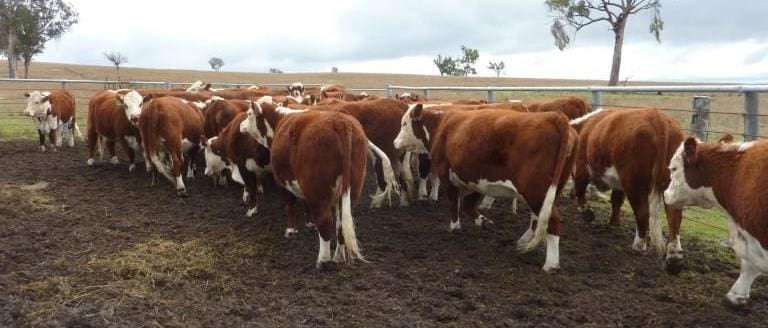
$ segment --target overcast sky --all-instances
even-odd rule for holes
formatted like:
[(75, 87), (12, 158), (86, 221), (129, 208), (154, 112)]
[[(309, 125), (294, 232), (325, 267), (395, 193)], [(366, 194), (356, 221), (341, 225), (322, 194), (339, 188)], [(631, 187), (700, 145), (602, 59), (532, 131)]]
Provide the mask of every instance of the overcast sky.
[[(138, 67), (193, 69), (210, 69), (206, 61), (212, 56), (224, 58), (226, 71), (266, 72), (271, 66), (287, 72), (328, 72), (334, 65), (344, 72), (439, 74), (431, 60), (439, 53), (458, 56), (461, 44), (479, 49), (478, 74), (486, 76), (494, 74), (486, 68), (489, 60), (504, 60), (508, 77), (608, 79), (614, 36), (605, 23), (597, 23), (579, 32), (573, 45), (564, 51), (555, 49), (549, 30), (552, 20), (541, 0), (515, 0), (461, 1), (455, 0), (293, 1), (206, 1), (134, 0), (128, 1), (70, 0), (80, 13), (80, 23), (61, 38), (49, 43), (46, 50), (37, 60), (83, 64), (107, 65), (103, 51), (120, 51), (128, 56), (127, 66)], [(768, 83), (768, 0), (662, 0), (665, 25), (660, 45), (648, 31), (651, 13), (640, 13), (630, 18), (625, 43), (621, 79), (667, 81), (691, 81)]]

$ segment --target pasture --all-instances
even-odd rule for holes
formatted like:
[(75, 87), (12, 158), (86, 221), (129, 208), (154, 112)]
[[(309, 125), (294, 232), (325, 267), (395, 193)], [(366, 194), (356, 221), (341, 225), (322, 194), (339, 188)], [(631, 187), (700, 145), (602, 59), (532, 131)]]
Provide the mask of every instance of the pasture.
[[(375, 187), (370, 174), (355, 216), (363, 252), (372, 263), (357, 262), (326, 271), (315, 270), (316, 232), (304, 228), (295, 239), (284, 239), (284, 204), (273, 183), (266, 183), (264, 195), (259, 195), (259, 214), (252, 218), (245, 217), (238, 186), (212, 188), (210, 179), (199, 177), (188, 182), (190, 198), (178, 198), (165, 180), (153, 187), (141, 164), (136, 172), (128, 173), (123, 152), (117, 151), (123, 164), (100, 163), (87, 167), (85, 145), (78, 139), (76, 148), (40, 153), (32, 139), (35, 131), (28, 117), (22, 117), (25, 90), (55, 88), (59, 85), (0, 83), (0, 252), (0, 326), (144, 326), (148, 327), (287, 326), (480, 326), (750, 326), (768, 320), (768, 290), (764, 276), (755, 282), (749, 308), (734, 310), (723, 305), (720, 300), (738, 275), (738, 259), (721, 242), (726, 238), (724, 213), (714, 210), (686, 209), (681, 233), (686, 267), (678, 277), (665, 274), (661, 257), (652, 252), (644, 254), (631, 250), (635, 221), (626, 203), (620, 228), (607, 226), (608, 202), (596, 198), (597, 220), (591, 223), (582, 221), (566, 191), (556, 204), (562, 217), (561, 270), (552, 276), (542, 272), (543, 246), (529, 253), (518, 253), (515, 242), (528, 226), (529, 210), (523, 205), (516, 215), (509, 210), (511, 202), (501, 201), (485, 214), (496, 223), (492, 228), (477, 228), (465, 217), (465, 228), (456, 234), (448, 231), (448, 204), (443, 196), (438, 204), (421, 203), (407, 208), (389, 207), (373, 210), (368, 208)], [(428, 85), (588, 85), (599, 81), (563, 81), (551, 80), (435, 77), (365, 74), (258, 74), (160, 70), (124, 69), (123, 74), (137, 80), (189, 81), (200, 78), (212, 81), (271, 83), (341, 83), (353, 88), (381, 88), (387, 84)], [(687, 128), (690, 118), (691, 94), (606, 94), (602, 101), (609, 106), (654, 106), (668, 109)], [(711, 130), (742, 133), (743, 98), (740, 94), (712, 94)], [(107, 76), (110, 68), (39, 64), (40, 77), (93, 79)], [(78, 101), (78, 123), (84, 132), (88, 98), (103, 85), (70, 86)], [(562, 93), (499, 93), (498, 100), (555, 98)], [(433, 93), (433, 99), (484, 98), (484, 93)]]

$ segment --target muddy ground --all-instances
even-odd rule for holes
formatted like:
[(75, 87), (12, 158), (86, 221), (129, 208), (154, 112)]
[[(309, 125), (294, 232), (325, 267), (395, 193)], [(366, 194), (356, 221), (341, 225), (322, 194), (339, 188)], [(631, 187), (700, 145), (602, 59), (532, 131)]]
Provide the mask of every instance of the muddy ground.
[[(447, 204), (369, 210), (367, 200), (356, 209), (357, 233), (369, 262), (340, 267), (335, 271), (318, 271), (314, 267), (318, 247), (316, 234), (308, 229), (292, 240), (283, 239), (283, 203), (269, 185), (256, 218), (246, 218), (240, 188), (212, 188), (206, 178), (189, 182), (190, 198), (179, 199), (168, 181), (153, 187), (141, 164), (138, 173), (128, 173), (126, 164), (86, 166), (83, 147), (40, 153), (31, 141), (0, 142), (0, 326), (139, 327), (263, 327), (330, 326), (372, 327), (611, 326), (715, 327), (764, 326), (768, 320), (768, 288), (766, 278), (755, 281), (750, 308), (730, 310), (721, 301), (738, 274), (737, 260), (719, 243), (683, 237), (687, 267), (679, 277), (665, 274), (659, 256), (631, 251), (634, 229), (627, 213), (620, 228), (607, 227), (603, 211), (591, 225), (576, 218), (571, 200), (561, 199), (558, 205), (564, 219), (561, 246), (561, 271), (553, 275), (543, 274), (544, 247), (525, 254), (516, 252), (516, 240), (527, 228), (527, 208), (512, 216), (508, 203), (500, 203), (487, 215), (497, 223), (493, 229), (476, 228), (465, 218), (463, 233), (448, 233)], [(43, 181), (49, 185), (37, 191), (21, 188)]]

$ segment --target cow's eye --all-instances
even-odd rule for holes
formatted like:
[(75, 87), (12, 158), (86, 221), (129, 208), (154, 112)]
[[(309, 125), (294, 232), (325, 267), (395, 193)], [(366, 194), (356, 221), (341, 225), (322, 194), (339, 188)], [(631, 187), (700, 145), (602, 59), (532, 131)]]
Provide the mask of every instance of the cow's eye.
[(670, 170), (671, 172), (675, 172), (677, 168), (675, 167), (671, 167)]

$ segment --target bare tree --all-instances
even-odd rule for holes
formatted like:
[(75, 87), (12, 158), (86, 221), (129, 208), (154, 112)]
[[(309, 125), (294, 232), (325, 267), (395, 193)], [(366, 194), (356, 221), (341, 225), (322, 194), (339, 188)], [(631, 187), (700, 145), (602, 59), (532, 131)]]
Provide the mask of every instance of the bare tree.
[(487, 68), (495, 72), (497, 77), (499, 77), (501, 73), (503, 73), (505, 68), (505, 64), (503, 60), (499, 62), (489, 62), (489, 66)]
[(111, 52), (105, 52), (104, 55), (108, 61), (109, 61), (116, 67), (117, 73), (117, 80), (120, 81), (120, 75), (119, 73), (120, 65), (127, 62), (127, 57), (121, 53), (119, 52), (115, 52), (109, 51)]
[(217, 72), (219, 72), (224, 65), (224, 60), (218, 57), (211, 57), (208, 62), (212, 69), (216, 71)]
[(660, 35), (664, 25), (660, 12), (661, 8), (661, 0), (544, 0), (549, 12), (555, 15), (551, 31), (557, 47), (561, 50), (565, 49), (572, 41), (571, 37), (565, 29), (570, 26), (574, 35), (580, 30), (594, 23), (605, 22), (609, 24), (614, 34), (614, 50), (609, 85), (614, 86), (618, 84), (625, 29), (630, 16), (646, 10), (652, 10), (651, 21), (648, 29), (660, 43)]

